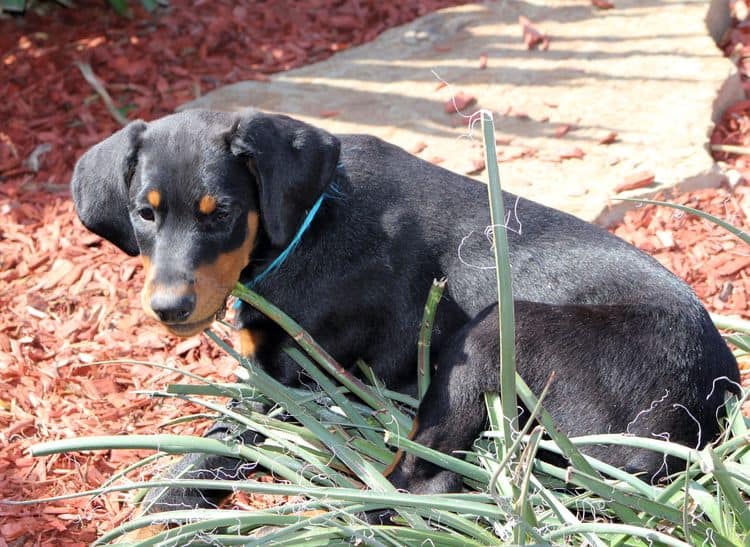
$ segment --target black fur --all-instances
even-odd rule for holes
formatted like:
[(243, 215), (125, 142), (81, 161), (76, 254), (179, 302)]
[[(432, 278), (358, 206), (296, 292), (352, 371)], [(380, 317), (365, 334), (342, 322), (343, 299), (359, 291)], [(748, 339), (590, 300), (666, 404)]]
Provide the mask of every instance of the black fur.
[(144, 122), (136, 121), (97, 145), (87, 152), (85, 161), (77, 162), (73, 176), (72, 193), (77, 212), (85, 226), (93, 232), (109, 240), (131, 256), (139, 255), (139, 251), (128, 213), (130, 185), (136, 163), (140, 136), (146, 127)]
[[(416, 379), (416, 343), (424, 304), (432, 279), (446, 276), (449, 285), (437, 313), (431, 350), (438, 369), (420, 409), (416, 440), (446, 452), (468, 449), (486, 421), (482, 392), (498, 389), (496, 301), (492, 251), (483, 233), (490, 221), (485, 186), (428, 163), (372, 136), (333, 135), (286, 117), (259, 113), (230, 114), (189, 111), (151, 122), (142, 132), (130, 190), (130, 212), (139, 210), (146, 181), (161, 181), (167, 210), (149, 233), (132, 214), (139, 249), (164, 270), (194, 268), (238, 247), (246, 232), (241, 220), (248, 211), (259, 210), (261, 222), (250, 264), (240, 273), (243, 283), (255, 278), (288, 244), (308, 208), (334, 180), (341, 197), (326, 200), (299, 246), (282, 267), (257, 285), (256, 289), (299, 322), (344, 366), (353, 371), (356, 358), (365, 359), (389, 388), (414, 394)], [(557, 375), (545, 405), (567, 433), (628, 432), (646, 436), (668, 434), (673, 441), (700, 447), (717, 434), (716, 414), (726, 390), (739, 380), (736, 362), (691, 289), (652, 258), (600, 228), (528, 200), (505, 193), (509, 217), (509, 243), (516, 303), (518, 367), (523, 377), (538, 393), (553, 370)], [(133, 251), (122, 190), (122, 156), (133, 158), (130, 126), (93, 149), (80, 160), (73, 179), (74, 196), (83, 223), (129, 252)], [(258, 361), (266, 370), (289, 386), (300, 382), (300, 370), (281, 348), (294, 342), (264, 316), (243, 305), (238, 325), (259, 335)], [(406, 455), (390, 477), (397, 486), (416, 492), (455, 491), (461, 487), (459, 479)], [(660, 456), (614, 446), (588, 448), (588, 453), (619, 466), (657, 477), (666, 472)], [(215, 223), (200, 221), (189, 206), (207, 191), (217, 194), (230, 213)], [(160, 509), (178, 503), (196, 504), (196, 498), (174, 490)], [(211, 462), (214, 467), (232, 467), (231, 461)]]
[[(317, 130), (309, 126), (300, 124), (289, 118), (253, 115), (240, 119), (230, 135), (230, 149), (233, 154), (247, 159), (250, 168), (256, 176), (260, 206), (263, 211), (262, 220), (266, 233), (273, 245), (283, 246), (292, 239), (305, 210), (311, 206), (329, 183), (333, 175), (339, 153), (339, 141), (331, 135)], [(311, 149), (317, 150), (316, 154), (308, 154)]]

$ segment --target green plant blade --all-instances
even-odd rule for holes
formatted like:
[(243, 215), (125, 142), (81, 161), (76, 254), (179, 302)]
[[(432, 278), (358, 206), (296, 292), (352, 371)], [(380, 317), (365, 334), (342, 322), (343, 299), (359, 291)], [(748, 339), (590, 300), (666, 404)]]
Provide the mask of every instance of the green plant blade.
[(505, 212), (495, 145), (494, 123), (490, 112), (483, 109), (480, 113), (484, 144), (485, 160), (488, 176), (488, 189), (496, 266), (496, 273), (499, 315), (499, 334), (501, 347), (500, 364), (500, 393), (503, 417), (502, 429), (504, 433), (505, 447), (510, 447), (513, 443), (512, 429), (518, 425), (517, 411), (515, 360), (515, 325), (509, 253), (505, 222)]
[(423, 316), (418, 343), (418, 365), (417, 369), (418, 377), (418, 399), (421, 401), (425, 394), (429, 385), (431, 377), (430, 349), (431, 345), (431, 340), (436, 310), (444, 291), (446, 284), (446, 278), (440, 280), (433, 280), (424, 309)]

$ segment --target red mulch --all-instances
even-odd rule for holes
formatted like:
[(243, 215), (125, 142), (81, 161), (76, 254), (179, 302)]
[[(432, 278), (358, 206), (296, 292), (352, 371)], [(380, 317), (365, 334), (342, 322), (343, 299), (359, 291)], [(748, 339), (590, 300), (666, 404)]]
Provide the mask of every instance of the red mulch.
[[(137, 9), (133, 20), (117, 17), (100, 2), (78, 0), (78, 9), (54, 9), (47, 15), (30, 14), (21, 19), (0, 19), (0, 98), (0, 218), (0, 460), (0, 499), (32, 499), (93, 488), (143, 455), (132, 452), (104, 452), (35, 459), (28, 456), (28, 447), (36, 442), (97, 434), (152, 433), (168, 420), (196, 410), (173, 400), (151, 400), (132, 393), (139, 389), (158, 389), (180, 379), (177, 375), (143, 365), (93, 364), (104, 359), (131, 359), (157, 363), (172, 362), (192, 372), (220, 380), (231, 378), (232, 362), (203, 339), (178, 340), (143, 319), (137, 293), (142, 281), (140, 263), (84, 230), (76, 219), (66, 186), (75, 160), (86, 148), (119, 128), (98, 97), (83, 79), (74, 61), (88, 62), (129, 118), (152, 119), (171, 112), (176, 106), (218, 86), (245, 79), (264, 79), (267, 74), (319, 60), (436, 8), (465, 2), (444, 0), (312, 0), (282, 9), (281, 3), (171, 0), (171, 8), (147, 16)], [(689, 281), (712, 309), (747, 317), (748, 278), (742, 246), (711, 226), (668, 210), (644, 208), (630, 212), (616, 232), (647, 249)], [(0, 505), (0, 545), (83, 545), (130, 516), (126, 495), (112, 495), (91, 501), (83, 499), (20, 508)], [(699, 206), (747, 228), (750, 215), (747, 183), (734, 188), (705, 191), (678, 197), (681, 202)], [(167, 431), (200, 434), (206, 423), (172, 426)], [(272, 499), (242, 499), (239, 504), (271, 504)]]
[[(118, 17), (101, 1), (77, 1), (78, 9), (53, 9), (49, 15), (0, 20), (0, 97), (0, 207), (2, 250), (0, 265), (0, 471), (0, 499), (32, 499), (97, 487), (104, 479), (139, 458), (136, 452), (117, 452), (34, 459), (26, 451), (33, 442), (96, 434), (149, 433), (170, 419), (192, 411), (183, 404), (145, 398), (132, 393), (137, 389), (158, 389), (179, 379), (177, 375), (139, 365), (90, 365), (93, 361), (124, 358), (158, 363), (171, 360), (190, 371), (217, 379), (231, 379), (231, 361), (199, 338), (182, 341), (169, 336), (142, 318), (137, 291), (142, 282), (140, 264), (86, 231), (75, 218), (67, 187), (74, 161), (88, 147), (119, 128), (74, 63), (89, 63), (118, 105), (126, 109), (129, 118), (153, 119), (172, 112), (176, 106), (219, 86), (241, 80), (267, 78), (267, 74), (318, 61), (344, 49), (373, 39), (385, 29), (407, 22), (434, 9), (466, 2), (451, 0), (346, 1), (312, 0), (282, 9), (281, 3), (171, 0), (171, 7), (149, 17), (136, 7), (133, 20)], [(0, 544), (84, 545), (131, 513), (124, 494), (93, 500), (81, 499), (24, 508), (0, 506)], [(199, 434), (206, 424), (175, 427), (168, 430)]]

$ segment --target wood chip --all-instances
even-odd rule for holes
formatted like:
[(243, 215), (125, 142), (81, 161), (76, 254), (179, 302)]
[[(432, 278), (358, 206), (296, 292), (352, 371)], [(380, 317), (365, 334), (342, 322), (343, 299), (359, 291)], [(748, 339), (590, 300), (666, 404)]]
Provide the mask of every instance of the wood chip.
[(463, 111), (466, 108), (473, 105), (477, 102), (476, 98), (472, 95), (463, 91), (459, 91), (444, 103), (444, 111), (449, 114)]
[(591, 0), (591, 4), (598, 9), (603, 10), (607, 10), (611, 9), (615, 7), (615, 5), (607, 0)]
[(546, 50), (549, 48), (549, 38), (535, 26), (529, 19), (524, 16), (519, 16), (518, 20), (522, 30), (522, 37), (527, 49), (533, 49), (538, 47), (539, 49)]
[(655, 175), (649, 171), (643, 171), (629, 175), (624, 178), (623, 182), (618, 185), (614, 188), (615, 193), (647, 187), (653, 183), (655, 179)]
[(598, 144), (606, 145), (611, 144), (617, 141), (618, 137), (618, 133), (614, 132), (610, 132), (598, 141)]
[(574, 148), (567, 149), (559, 153), (558, 156), (561, 160), (574, 159), (583, 159), (585, 156), (585, 152), (578, 147), (572, 147)]
[(483, 171), (486, 166), (484, 158), (478, 157), (480, 158), (474, 158), (470, 163), (460, 170), (460, 172), (466, 175), (472, 175), (477, 174)]
[(426, 142), (422, 141), (418, 141), (407, 150), (412, 154), (416, 155), (420, 153), (425, 150), (428, 146)]
[(567, 124), (564, 124), (564, 125), (557, 127), (554, 132), (554, 136), (557, 138), (561, 138), (567, 134), (571, 129), (571, 125)]

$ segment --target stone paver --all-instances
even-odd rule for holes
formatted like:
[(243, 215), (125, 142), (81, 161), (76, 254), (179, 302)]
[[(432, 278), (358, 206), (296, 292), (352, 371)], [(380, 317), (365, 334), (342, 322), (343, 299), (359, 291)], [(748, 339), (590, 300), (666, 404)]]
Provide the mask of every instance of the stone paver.
[[(550, 0), (546, 1), (497, 1), (442, 10), (407, 25), (389, 30), (373, 42), (338, 54), (323, 62), (276, 75), (271, 82), (244, 82), (226, 86), (184, 106), (233, 110), (250, 106), (293, 115), (334, 132), (368, 132), (411, 150), (421, 141), (428, 145), (418, 154), (426, 159), (442, 156), (446, 168), (461, 172), (481, 153), (478, 135), (469, 139), (458, 114), (446, 114), (442, 105), (458, 90), (474, 95), (479, 103), (465, 110), (468, 115), (478, 107), (493, 110), (499, 138), (513, 141), (498, 148), (512, 153), (531, 146), (538, 155), (501, 163), (501, 179), (506, 189), (586, 218), (606, 222), (617, 215), (607, 208), (615, 188), (627, 176), (644, 170), (654, 172), (659, 188), (680, 183), (693, 186), (717, 184), (723, 177), (706, 150), (708, 132), (721, 109), (742, 94), (734, 67), (720, 53), (709, 31), (718, 36), (726, 24), (725, 0), (710, 2), (657, 0), (615, 0), (616, 9), (598, 12), (587, 0)], [(530, 19), (550, 37), (549, 50), (526, 50), (518, 20), (520, 14)], [(552, 160), (577, 146), (586, 156), (558, 162)], [(556, 130), (567, 123), (574, 127), (564, 138), (556, 138)], [(611, 131), (619, 136), (610, 146), (598, 142)], [(487, 69), (478, 69), (481, 53), (488, 55)], [(654, 188), (629, 193), (646, 196)], [(449, 84), (439, 89), (438, 77)]]

